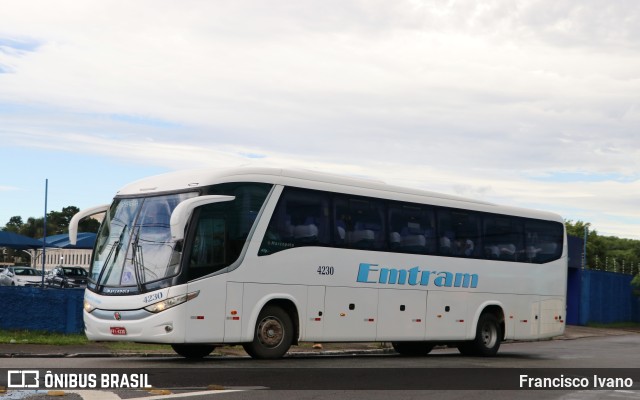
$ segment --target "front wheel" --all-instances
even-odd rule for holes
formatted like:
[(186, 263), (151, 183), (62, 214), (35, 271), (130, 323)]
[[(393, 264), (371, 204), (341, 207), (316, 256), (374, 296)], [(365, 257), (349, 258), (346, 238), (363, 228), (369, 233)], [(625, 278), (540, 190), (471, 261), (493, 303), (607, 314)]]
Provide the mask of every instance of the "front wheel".
[(502, 332), (501, 326), (495, 315), (488, 313), (480, 315), (477, 326), (475, 339), (472, 341), (463, 343), (458, 346), (458, 350), (464, 355), (470, 355), (483, 356), (487, 357), (496, 355), (501, 344)]
[(209, 355), (216, 347), (212, 345), (200, 344), (172, 344), (171, 346), (175, 352), (179, 355), (189, 359), (200, 359)]
[(275, 306), (266, 306), (260, 313), (257, 320), (255, 328), (253, 341), (248, 343), (243, 343), (243, 348), (252, 358), (261, 359), (274, 359), (281, 358), (289, 349), (293, 341), (293, 326), (290, 315), (279, 307)]

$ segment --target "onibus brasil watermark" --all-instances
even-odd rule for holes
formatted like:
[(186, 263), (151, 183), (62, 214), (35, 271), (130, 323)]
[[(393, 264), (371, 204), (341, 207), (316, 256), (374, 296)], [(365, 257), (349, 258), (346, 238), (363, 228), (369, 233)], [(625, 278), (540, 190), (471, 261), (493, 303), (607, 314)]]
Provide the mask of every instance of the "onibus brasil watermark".
[(148, 374), (144, 373), (55, 373), (51, 371), (46, 371), (42, 376), (39, 370), (9, 370), (7, 378), (9, 389), (118, 389), (140, 389), (153, 387), (149, 384), (149, 379)]

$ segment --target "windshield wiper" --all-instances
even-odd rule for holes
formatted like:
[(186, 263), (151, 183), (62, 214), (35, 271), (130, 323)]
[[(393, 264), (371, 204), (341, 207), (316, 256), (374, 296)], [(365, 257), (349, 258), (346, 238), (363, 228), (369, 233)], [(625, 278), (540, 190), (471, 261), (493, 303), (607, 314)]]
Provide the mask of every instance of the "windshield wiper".
[(142, 292), (141, 271), (144, 276), (144, 266), (143, 253), (139, 244), (139, 239), (140, 233), (139, 231), (132, 245), (132, 263), (134, 268), (134, 272), (136, 281), (136, 285), (139, 293), (143, 293)]
[(108, 280), (113, 264), (110, 269), (109, 266), (109, 262), (114, 254), (115, 253), (116, 259), (121, 247), (123, 237), (125, 230), (126, 232), (127, 225), (125, 224), (118, 239), (114, 242), (110, 251), (105, 260), (103, 267), (100, 272), (96, 281), (97, 285), (101, 285), (103, 275), (108, 267), (109, 269), (109, 274), (107, 278)]

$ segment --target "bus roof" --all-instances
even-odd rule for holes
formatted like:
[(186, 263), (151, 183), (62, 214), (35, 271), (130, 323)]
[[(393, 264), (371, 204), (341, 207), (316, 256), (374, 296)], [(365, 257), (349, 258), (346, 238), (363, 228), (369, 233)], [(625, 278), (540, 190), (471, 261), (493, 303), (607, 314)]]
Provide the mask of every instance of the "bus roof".
[(357, 195), (377, 197), (402, 201), (431, 204), (489, 212), (564, 222), (559, 215), (553, 213), (501, 205), (469, 198), (387, 184), (381, 181), (299, 169), (245, 167), (232, 169), (208, 169), (186, 170), (148, 177), (128, 184), (118, 192), (116, 196), (150, 195), (168, 192), (194, 190), (216, 184), (232, 182), (259, 182), (352, 194)]

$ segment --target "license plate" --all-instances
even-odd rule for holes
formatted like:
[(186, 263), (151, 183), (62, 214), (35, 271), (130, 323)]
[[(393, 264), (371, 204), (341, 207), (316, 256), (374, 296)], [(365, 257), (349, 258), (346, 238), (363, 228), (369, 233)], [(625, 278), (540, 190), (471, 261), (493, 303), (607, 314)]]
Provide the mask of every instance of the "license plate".
[(126, 328), (122, 327), (110, 327), (111, 333), (114, 335), (127, 335)]

